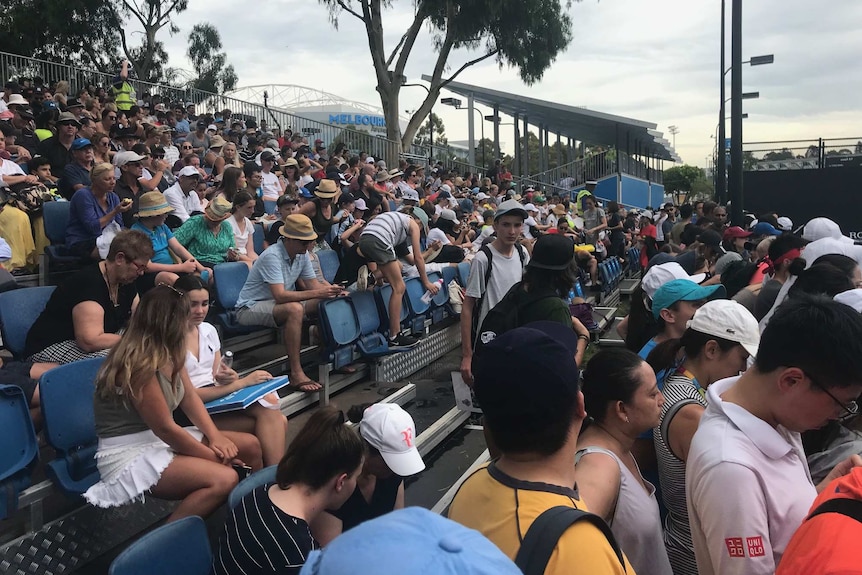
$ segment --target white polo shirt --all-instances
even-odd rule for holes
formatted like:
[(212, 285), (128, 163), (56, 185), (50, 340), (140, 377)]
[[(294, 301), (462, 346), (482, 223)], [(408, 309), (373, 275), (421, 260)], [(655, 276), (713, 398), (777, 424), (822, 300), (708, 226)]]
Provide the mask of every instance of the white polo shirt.
[(781, 427), (775, 428), (736, 404), (725, 402), (719, 396), (734, 385), (739, 378), (733, 377), (713, 383), (707, 390), (708, 405), (692, 441), (686, 467), (686, 488), (692, 537), (700, 575), (746, 575), (773, 574), (790, 538), (806, 516), (817, 494), (811, 479), (799, 434)]

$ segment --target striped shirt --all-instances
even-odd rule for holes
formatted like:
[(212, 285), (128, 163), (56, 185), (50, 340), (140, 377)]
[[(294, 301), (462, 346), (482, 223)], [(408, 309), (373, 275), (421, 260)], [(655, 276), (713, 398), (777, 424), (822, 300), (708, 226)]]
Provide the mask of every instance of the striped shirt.
[[(666, 435), (673, 417), (681, 407), (690, 404), (696, 404), (706, 409), (707, 403), (695, 381), (679, 373), (671, 373), (665, 381), (662, 392), (665, 400), (661, 413), (660, 424), (654, 430), (654, 442), (657, 455), (662, 498), (668, 513), (665, 522), (664, 540), (674, 575), (697, 575), (698, 571), (692, 542), (686, 497), (685, 480), (685, 462), (676, 457), (670, 449)], [(671, 418), (666, 420), (668, 413)]]
[(410, 226), (410, 216), (397, 212), (385, 212), (373, 218), (367, 225), (361, 235), (371, 235), (381, 240), (385, 245), (394, 247), (404, 243), (407, 239)]
[(213, 558), (213, 571), (215, 575), (263, 575), (267, 574), (298, 575), (311, 550), (320, 548), (310, 532), (308, 524), (302, 519), (288, 515), (273, 504), (267, 492), (273, 484), (269, 483), (257, 488), (243, 498), (230, 512)]

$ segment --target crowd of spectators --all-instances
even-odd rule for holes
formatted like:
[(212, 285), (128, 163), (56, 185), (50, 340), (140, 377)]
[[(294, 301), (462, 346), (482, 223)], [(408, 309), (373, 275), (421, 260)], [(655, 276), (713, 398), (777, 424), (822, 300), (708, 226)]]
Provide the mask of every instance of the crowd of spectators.
[[(808, 511), (828, 502), (832, 480), (852, 494), (862, 449), (855, 423), (838, 422), (857, 413), (862, 383), (862, 270), (862, 252), (829, 220), (816, 217), (795, 233), (790, 219), (771, 212), (728, 224), (726, 207), (706, 200), (637, 211), (596, 197), (594, 180), (577, 194), (518, 187), (500, 161), (483, 176), (400, 159), (392, 167), (360, 150), (267, 128), (227, 110), (199, 113), (194, 104), (133, 95), (125, 64), (109, 89), (82, 89), (72, 96), (36, 80), (6, 83), (0, 106), (0, 235), (8, 245), (8, 268), (31, 271), (46, 240), (38, 206), (49, 200), (70, 203), (65, 246), (82, 268), (59, 285), (25, 339), (28, 361), (14, 369), (24, 378), (31, 407), (38, 407), (37, 375), (58, 364), (106, 356), (95, 399), (101, 481), (86, 494), (91, 504), (119, 505), (147, 494), (183, 501), (170, 518), (213, 513), (236, 483), (231, 463), (253, 469), (277, 465), (276, 482), (256, 489), (231, 510), (216, 553), (215, 572), (298, 572), (310, 556), (321, 566), (333, 557), (322, 545), (338, 549), (345, 531), (404, 505), (404, 479), (425, 468), (414, 444), (414, 423), (398, 406), (376, 405), (358, 413), (359, 433), (346, 428), (344, 414), (333, 408), (319, 409), (288, 446), (285, 420), (272, 397), (231, 415), (208, 416), (201, 404), (271, 378), (264, 370), (242, 377), (222, 363), (218, 333), (208, 320), (216, 265), (239, 261), (249, 267), (234, 316), (241, 325), (279, 328), (287, 351), (291, 389), (307, 393), (321, 389), (300, 363), (301, 342), (313, 338), (318, 302), (387, 284), (392, 288), (385, 331), (391, 351), (418, 346), (419, 339), (400, 332), (405, 279), (418, 277), (431, 295), (444, 288), (460, 306), (461, 374), (485, 411), (484, 432), (494, 461), (468, 477), (451, 504), (450, 518), (477, 530), (514, 561), (533, 523), (548, 509), (560, 506), (596, 514), (561, 534), (545, 573), (572, 573), (575, 563), (591, 573), (687, 574), (802, 573), (829, 555), (831, 541), (818, 537), (836, 518)], [(614, 257), (645, 272), (628, 315), (617, 328), (628, 349), (603, 350), (584, 362), (591, 335), (576, 286), (604, 290), (598, 264)], [(465, 262), (471, 264), (466, 289), (431, 282), (428, 275)], [(327, 281), (319, 260), (323, 251), (334, 251), (339, 264), (334, 281)], [(502, 310), (512, 310), (507, 328), (492, 327)], [(639, 249), (639, 262), (627, 258), (632, 247)]]

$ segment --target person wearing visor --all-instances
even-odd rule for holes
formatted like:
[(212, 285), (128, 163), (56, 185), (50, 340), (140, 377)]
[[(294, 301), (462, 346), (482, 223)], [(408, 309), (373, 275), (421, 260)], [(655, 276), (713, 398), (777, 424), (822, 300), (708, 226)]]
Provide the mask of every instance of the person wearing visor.
[(412, 417), (400, 405), (389, 403), (376, 403), (361, 411), (355, 408), (348, 413), (352, 421), (359, 420), (359, 432), (366, 445), (366, 457), (353, 494), (338, 510), (329, 510), (318, 517), (310, 527), (315, 538), (323, 547), (342, 533), (364, 522), (404, 507), (404, 478), (416, 475), (426, 468), (415, 442), (416, 432)]

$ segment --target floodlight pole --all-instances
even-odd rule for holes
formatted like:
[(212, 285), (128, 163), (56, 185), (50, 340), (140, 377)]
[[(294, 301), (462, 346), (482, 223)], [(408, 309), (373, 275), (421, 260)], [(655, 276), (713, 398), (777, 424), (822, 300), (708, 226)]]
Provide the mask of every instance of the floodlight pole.
[(716, 144), (717, 154), (715, 169), (715, 181), (716, 201), (721, 205), (726, 203), (727, 195), (726, 191), (727, 185), (726, 177), (727, 163), (726, 151), (725, 104), (726, 97), (725, 92), (725, 12), (725, 0), (721, 0), (721, 27), (720, 50), (720, 97), (719, 124)]
[(741, 225), (743, 216), (743, 179), (742, 124), (742, 0), (732, 0), (732, 27), (731, 92), (731, 158), (729, 188), (731, 205), (730, 216), (731, 223), (735, 225)]

